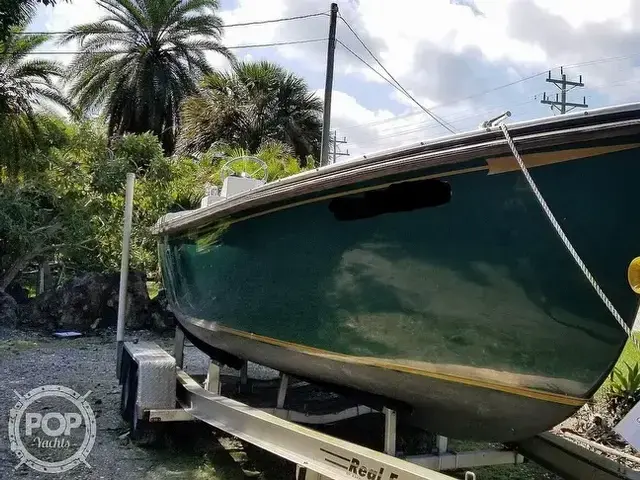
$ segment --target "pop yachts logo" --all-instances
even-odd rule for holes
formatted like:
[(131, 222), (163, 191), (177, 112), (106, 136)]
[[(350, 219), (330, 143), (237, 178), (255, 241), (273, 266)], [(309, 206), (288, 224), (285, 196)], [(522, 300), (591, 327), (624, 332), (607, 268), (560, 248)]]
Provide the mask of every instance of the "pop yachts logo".
[[(89, 466), (86, 459), (94, 445), (96, 434), (96, 422), (94, 413), (86, 400), (90, 392), (82, 396), (73, 390), (62, 386), (49, 385), (33, 389), (23, 396), (16, 392), (18, 401), (10, 412), (8, 429), (11, 449), (19, 459), (16, 469), (25, 464), (35, 470), (45, 473), (63, 473), (82, 463)], [(77, 449), (69, 455), (65, 455), (72, 446), (71, 438), (78, 436), (84, 426), (84, 433)], [(46, 410), (54, 402), (61, 406), (65, 405), (65, 411), (42, 413), (34, 410)]]

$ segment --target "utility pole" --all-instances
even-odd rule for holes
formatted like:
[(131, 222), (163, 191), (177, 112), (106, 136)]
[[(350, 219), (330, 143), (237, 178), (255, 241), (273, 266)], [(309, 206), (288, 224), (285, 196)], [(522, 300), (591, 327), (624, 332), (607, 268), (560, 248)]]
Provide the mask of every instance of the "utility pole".
[(350, 155), (348, 151), (348, 149), (346, 153), (340, 152), (338, 151), (337, 144), (346, 144), (348, 143), (346, 137), (343, 137), (343, 140), (337, 140), (337, 131), (334, 130), (332, 137), (331, 137), (333, 145), (333, 149), (331, 153), (333, 156), (333, 163), (335, 164), (338, 156), (348, 156)]
[(331, 109), (335, 52), (336, 40), (336, 29), (338, 9), (337, 3), (331, 3), (330, 23), (327, 55), (326, 76), (324, 98), (323, 123), (320, 157), (320, 165), (323, 166), (328, 164), (330, 144), (330, 131)]
[[(560, 97), (557, 93), (554, 101), (546, 97), (546, 92), (545, 92), (541, 101), (542, 104), (550, 105), (552, 110), (556, 108), (562, 115), (569, 112), (576, 108), (588, 108), (586, 101), (586, 97), (583, 97), (583, 103), (579, 104), (577, 103), (567, 102), (567, 93), (574, 88), (579, 87), (584, 87), (584, 83), (582, 81), (582, 75), (579, 76), (579, 81), (577, 82), (568, 80), (561, 66), (561, 79), (556, 79), (551, 77), (551, 71), (549, 71), (549, 75), (546, 81), (555, 85), (561, 90)], [(569, 111), (566, 107), (570, 107)], [(572, 88), (567, 88), (569, 86)]]

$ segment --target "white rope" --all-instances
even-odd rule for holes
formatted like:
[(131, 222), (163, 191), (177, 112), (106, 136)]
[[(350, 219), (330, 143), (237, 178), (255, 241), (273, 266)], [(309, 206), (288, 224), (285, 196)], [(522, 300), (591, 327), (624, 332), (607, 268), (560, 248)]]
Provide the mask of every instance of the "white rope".
[(640, 350), (640, 345), (629, 327), (599, 285), (588, 269), (586, 265), (576, 251), (553, 214), (537, 187), (521, 157), (513, 141), (507, 128), (506, 124), (502, 123), (500, 127), (513, 154), (523, 174), (544, 212), (577, 265), (581, 270), (597, 294), (620, 326), (631, 340), (636, 349)]

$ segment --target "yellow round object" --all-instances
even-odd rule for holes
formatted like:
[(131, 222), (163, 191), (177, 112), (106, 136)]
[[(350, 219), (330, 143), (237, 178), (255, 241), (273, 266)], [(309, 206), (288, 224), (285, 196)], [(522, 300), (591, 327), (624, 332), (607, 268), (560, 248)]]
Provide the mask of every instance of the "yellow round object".
[(640, 257), (635, 257), (631, 262), (628, 268), (628, 281), (631, 288), (636, 294), (640, 294)]

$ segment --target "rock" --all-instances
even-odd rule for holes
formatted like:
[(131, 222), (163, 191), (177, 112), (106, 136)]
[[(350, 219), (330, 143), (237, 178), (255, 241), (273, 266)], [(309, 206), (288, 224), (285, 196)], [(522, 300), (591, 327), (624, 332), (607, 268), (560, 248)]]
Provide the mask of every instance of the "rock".
[(11, 282), (5, 290), (6, 293), (12, 296), (19, 305), (26, 304), (29, 300), (28, 291), (19, 284), (15, 282)]
[[(116, 325), (118, 304), (119, 273), (87, 273), (69, 281), (57, 290), (51, 290), (39, 295), (21, 309), (19, 323), (24, 326), (54, 330), (66, 329), (87, 332)], [(140, 329), (152, 325), (151, 306), (146, 287), (146, 275), (140, 272), (131, 272), (129, 276), (125, 325), (131, 329)]]
[(18, 320), (18, 305), (15, 299), (9, 294), (4, 291), (0, 290), (0, 325), (13, 327), (17, 324)]
[(151, 328), (156, 331), (161, 332), (167, 331), (175, 326), (176, 322), (175, 316), (173, 314), (168, 308), (168, 303), (165, 290), (161, 289), (158, 294), (150, 303), (150, 312), (152, 319)]

